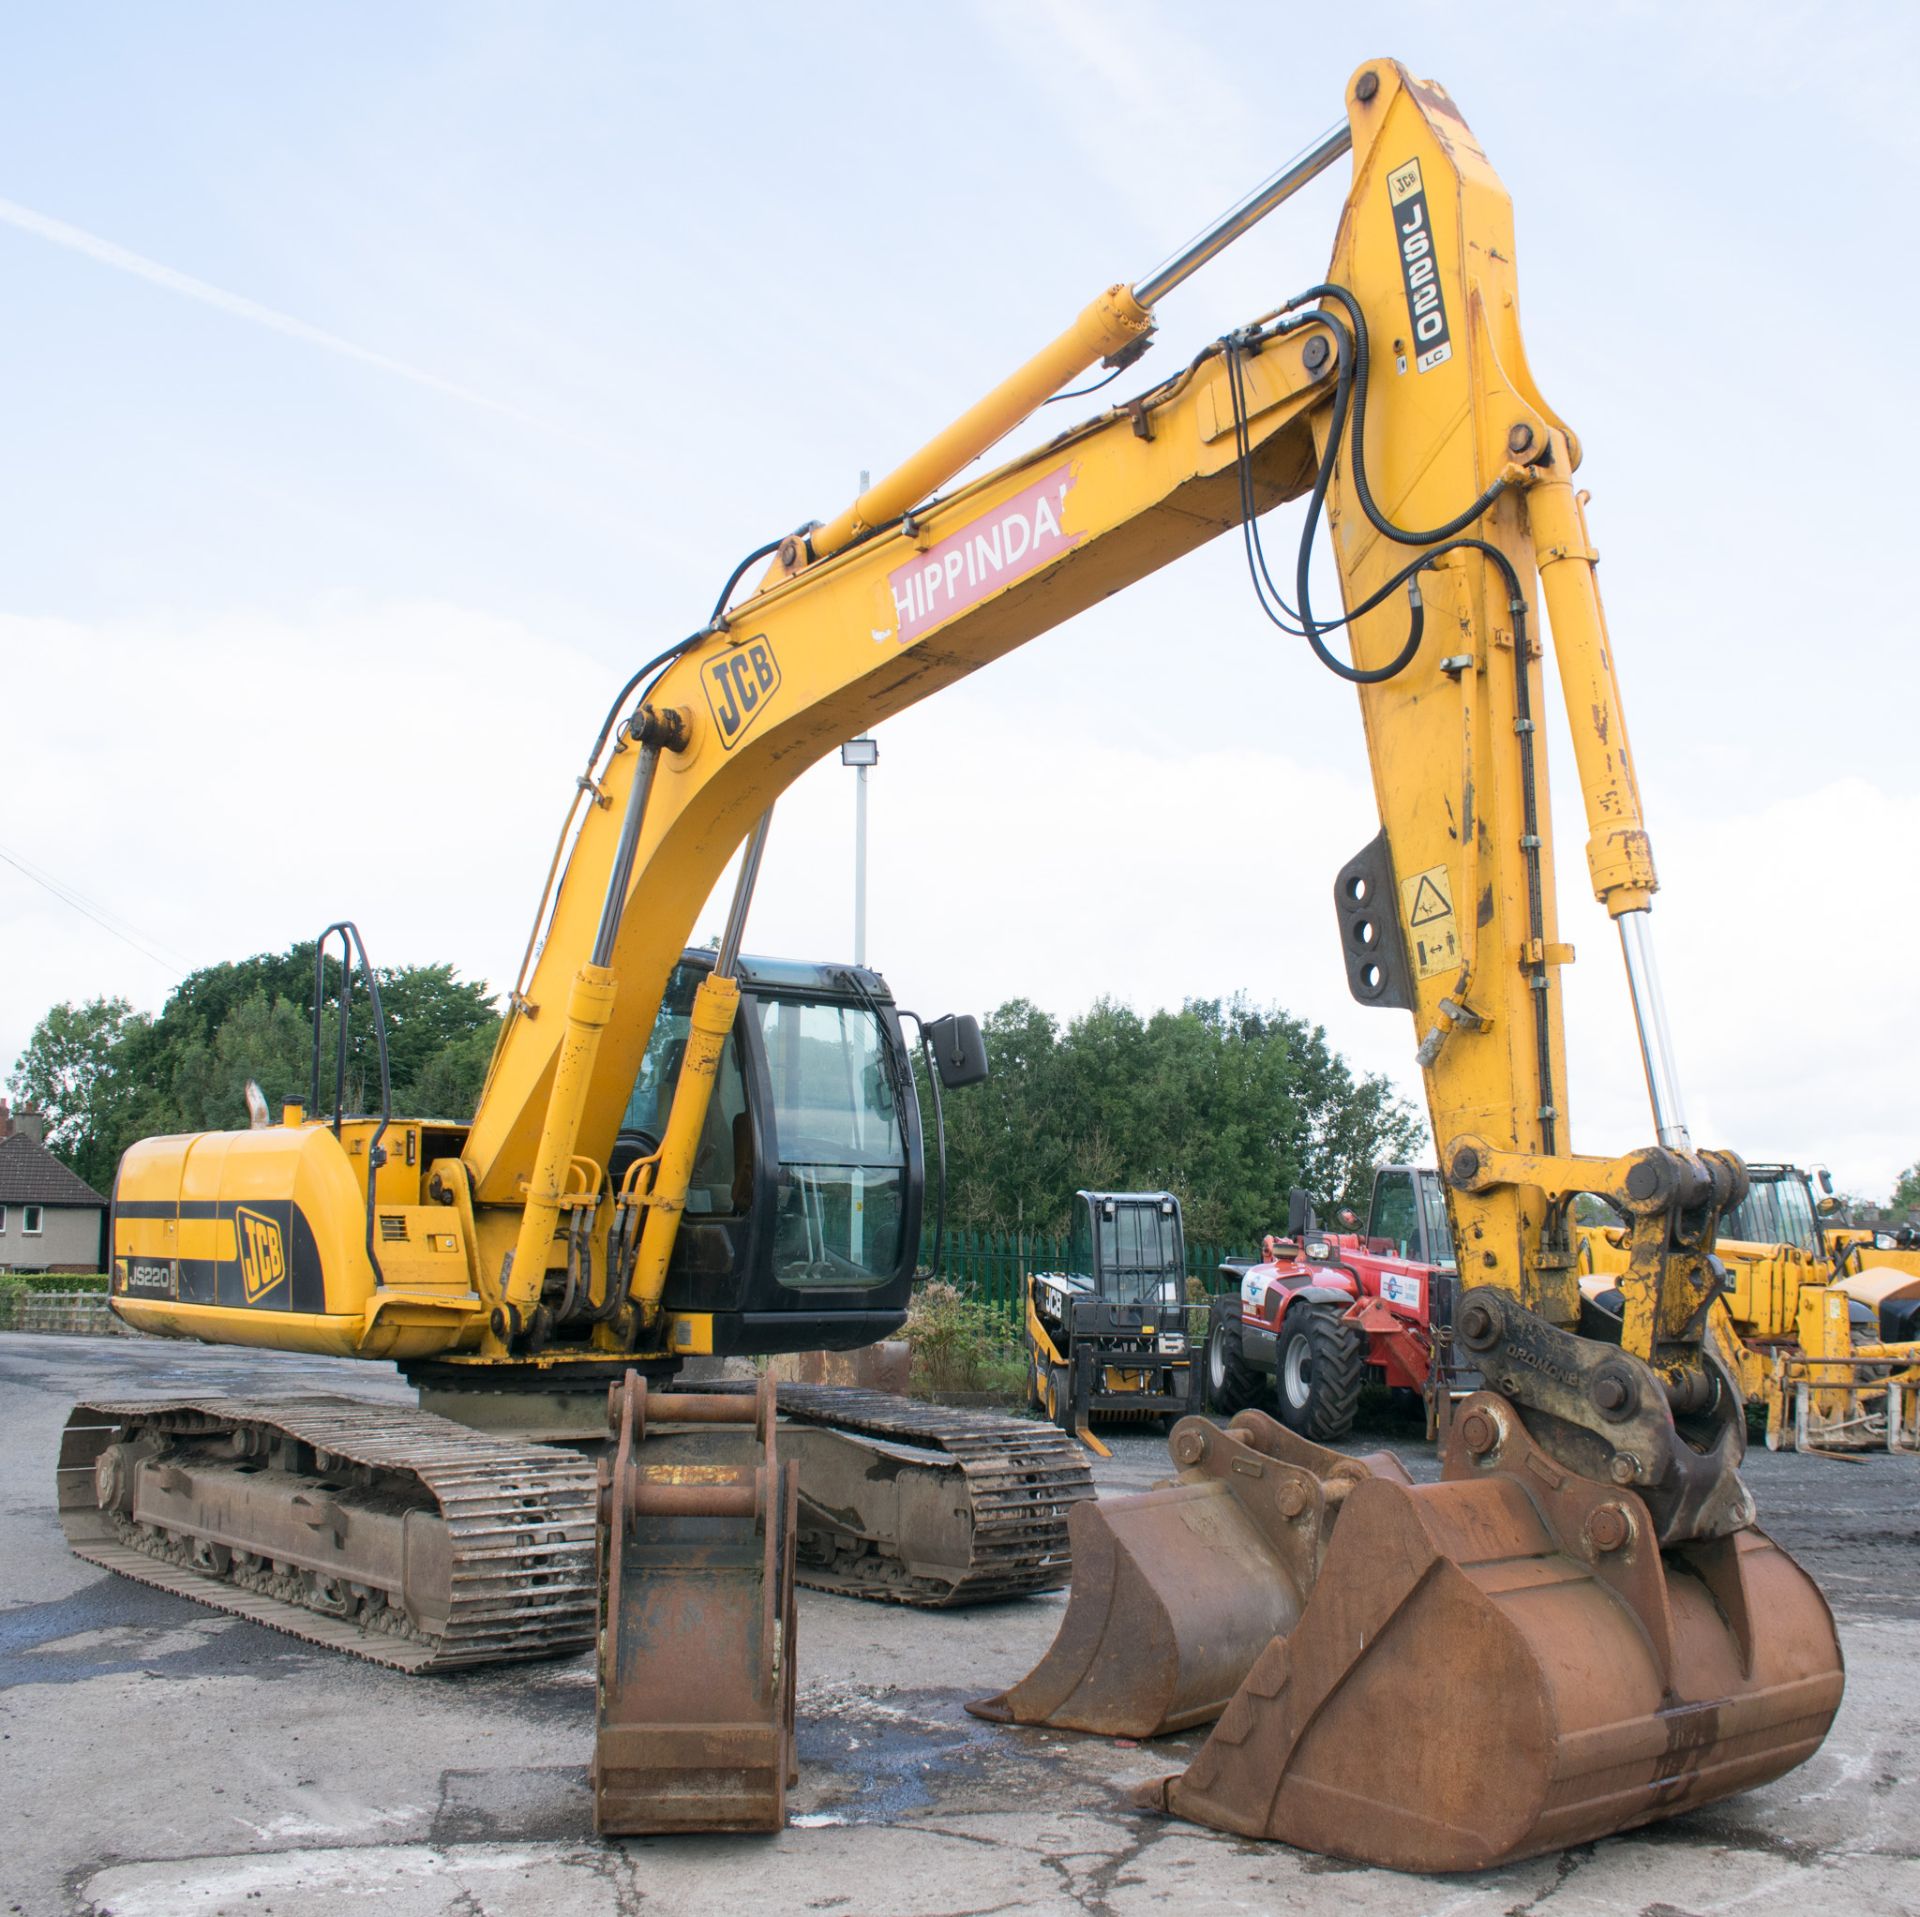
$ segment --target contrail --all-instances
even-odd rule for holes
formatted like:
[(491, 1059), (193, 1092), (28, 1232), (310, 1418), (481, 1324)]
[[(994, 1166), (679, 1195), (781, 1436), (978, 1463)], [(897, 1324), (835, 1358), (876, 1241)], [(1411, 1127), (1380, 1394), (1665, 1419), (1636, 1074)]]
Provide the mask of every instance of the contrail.
[(0, 222), (223, 312), (495, 414), (538, 428), (542, 423), (504, 403), (415, 366), (361, 346), (338, 335), (174, 269), (89, 232), (0, 197)]

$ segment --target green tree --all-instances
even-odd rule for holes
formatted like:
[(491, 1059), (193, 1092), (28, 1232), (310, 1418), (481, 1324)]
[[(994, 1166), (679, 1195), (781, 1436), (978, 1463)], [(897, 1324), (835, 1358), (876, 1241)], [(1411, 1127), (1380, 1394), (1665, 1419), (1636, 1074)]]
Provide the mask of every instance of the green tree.
[(1024, 999), (1005, 1003), (984, 1022), (993, 1071), (987, 1082), (947, 1098), (952, 1221), (960, 1226), (1061, 1230), (1075, 1188), (1171, 1189), (1181, 1197), (1191, 1237), (1250, 1245), (1285, 1217), (1289, 1187), (1302, 1185), (1324, 1203), (1365, 1205), (1373, 1164), (1416, 1154), (1425, 1135), (1417, 1116), (1382, 1078), (1357, 1075), (1328, 1045), (1322, 1028), (1242, 998), (1194, 1002), (1146, 1017), (1105, 999), (1065, 1027)]
[[(436, 1116), (470, 1116), (500, 1023), (484, 982), (460, 980), (449, 963), (397, 968), (381, 974), (382, 1003), (389, 1030), (390, 1067), (397, 1106)], [(459, 1092), (459, 1110), (440, 1109), (450, 1092)], [(432, 1100), (422, 1104), (422, 1085), (431, 1071)], [(377, 1064), (371, 1085), (377, 1095)]]
[(256, 992), (231, 1004), (209, 1043), (182, 1046), (174, 1062), (170, 1082), (171, 1100), (186, 1130), (237, 1129), (249, 1124), (243, 1088), (250, 1079), (258, 1083), (276, 1117), (285, 1099), (307, 1097), (311, 1040), (308, 1018), (285, 996), (269, 1001), (264, 992)]
[[(315, 990), (314, 944), (308, 941), (286, 951), (202, 968), (181, 982), (154, 1019), (135, 1014), (119, 999), (54, 1008), (36, 1030), (9, 1084), (19, 1099), (48, 1111), (52, 1148), (103, 1191), (126, 1147), (141, 1137), (245, 1126), (244, 1084), (256, 1079), (276, 1113), (283, 1100), (308, 1099)], [(471, 1115), (500, 1024), (485, 987), (442, 963), (382, 969), (379, 974), (395, 1112), (458, 1119)], [(379, 1106), (378, 1043), (365, 981), (356, 976), (348, 996), (346, 1109), (364, 1112)], [(341, 1013), (342, 975), (337, 956), (328, 956), (321, 980), (322, 1100), (331, 1109), (335, 1047)]]
[(47, 1115), (46, 1145), (81, 1177), (103, 1193), (110, 1189), (121, 1146), (140, 1087), (125, 1069), (127, 1058), (147, 1032), (150, 1022), (121, 998), (100, 998), (76, 1007), (68, 1002), (53, 1007), (37, 1025), (7, 1084), (19, 1106), (38, 1109)]
[(1889, 1206), (1896, 1214), (1920, 1208), (1920, 1161), (1901, 1174), (1896, 1182)]
[(498, 1020), (447, 1043), (427, 1061), (395, 1108), (423, 1117), (468, 1122), (474, 1114), (497, 1037)]

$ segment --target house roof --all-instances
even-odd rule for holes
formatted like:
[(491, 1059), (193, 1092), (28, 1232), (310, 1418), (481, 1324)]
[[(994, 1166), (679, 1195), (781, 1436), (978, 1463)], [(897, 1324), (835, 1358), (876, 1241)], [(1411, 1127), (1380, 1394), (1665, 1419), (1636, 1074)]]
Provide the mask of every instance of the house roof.
[(20, 1133), (0, 1139), (0, 1203), (31, 1204), (104, 1209), (109, 1202), (38, 1142)]

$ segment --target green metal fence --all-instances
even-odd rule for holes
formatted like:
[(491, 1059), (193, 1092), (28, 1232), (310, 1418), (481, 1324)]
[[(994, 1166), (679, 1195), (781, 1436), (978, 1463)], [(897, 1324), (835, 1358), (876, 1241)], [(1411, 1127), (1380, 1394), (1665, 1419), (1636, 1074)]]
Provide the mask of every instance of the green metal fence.
[[(1014, 1231), (969, 1231), (947, 1229), (937, 1274), (1017, 1327), (1022, 1315), (1022, 1281), (1026, 1273), (1065, 1270), (1068, 1264), (1067, 1238)], [(1248, 1255), (1223, 1246), (1188, 1242), (1186, 1246), (1187, 1273), (1210, 1291), (1222, 1288), (1218, 1267), (1224, 1258)], [(921, 1269), (932, 1270), (933, 1234), (928, 1228), (921, 1243)]]

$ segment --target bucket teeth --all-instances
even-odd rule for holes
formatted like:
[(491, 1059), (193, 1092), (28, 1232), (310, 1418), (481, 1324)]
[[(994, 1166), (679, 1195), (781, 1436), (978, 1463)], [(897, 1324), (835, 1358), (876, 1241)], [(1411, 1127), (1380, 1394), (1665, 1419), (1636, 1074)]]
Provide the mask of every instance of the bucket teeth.
[(1478, 1460), (1456, 1443), (1441, 1483), (1414, 1486), (1378, 1478), (1353, 1487), (1296, 1626), (1266, 1643), (1190, 1768), (1137, 1790), (1136, 1803), (1235, 1833), (1407, 1871), (1475, 1870), (1584, 1842), (1702, 1805), (1775, 1778), (1817, 1750), (1837, 1709), (1844, 1680), (1832, 1620), (1815, 1586), (1785, 1552), (1756, 1530), (1660, 1551), (1648, 1511), (1635, 1494), (1571, 1475), (1537, 1448), (1505, 1401), (1485, 1394), (1464, 1406), (1496, 1422), (1500, 1441)]

